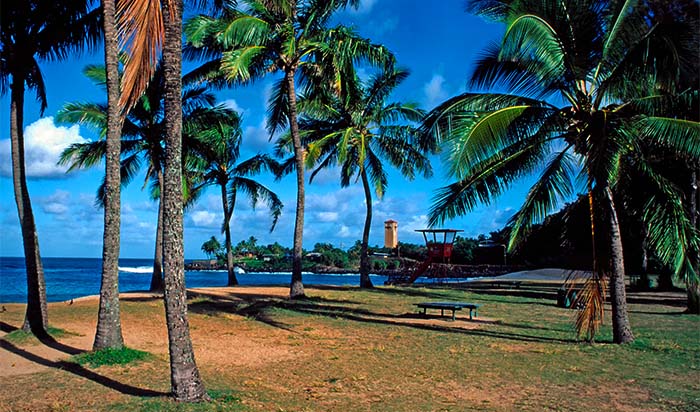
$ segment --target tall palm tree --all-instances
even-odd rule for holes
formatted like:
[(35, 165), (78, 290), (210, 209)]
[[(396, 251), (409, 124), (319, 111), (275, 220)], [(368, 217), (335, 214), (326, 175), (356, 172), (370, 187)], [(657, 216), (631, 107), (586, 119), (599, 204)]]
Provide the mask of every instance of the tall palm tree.
[(42, 72), (39, 66), (39, 62), (62, 60), (72, 53), (79, 52), (85, 47), (95, 47), (101, 38), (100, 17), (101, 11), (93, 8), (93, 1), (58, 2), (33, 0), (10, 0), (3, 3), (0, 15), (0, 91), (3, 95), (10, 90), (10, 129), (13, 175), (13, 184), (24, 249), (28, 291), (27, 306), (23, 329), (39, 336), (46, 336), (47, 316), (45, 283), (37, 233), (31, 202), (26, 182), (23, 124), (25, 87), (35, 90), (42, 115), (47, 106), (46, 91)]
[(339, 165), (341, 172), (341, 186), (346, 187), (358, 179), (362, 182), (366, 206), (366, 214), (360, 251), (360, 286), (366, 289), (373, 286), (369, 276), (370, 267), (368, 253), (368, 247), (372, 216), (372, 187), (379, 198), (383, 196), (389, 183), (383, 160), (398, 168), (405, 177), (413, 179), (417, 170), (427, 177), (432, 176), (432, 168), (424, 153), (432, 150), (419, 140), (420, 132), (409, 122), (420, 122), (425, 113), (414, 105), (387, 101), (391, 92), (409, 75), (407, 70), (391, 69), (382, 72), (363, 84), (356, 76), (344, 93), (337, 97), (331, 93), (320, 93), (315, 98), (301, 100), (300, 105), (307, 114), (299, 122), (308, 146), (306, 162), (309, 167), (318, 166), (311, 175), (311, 179), (323, 168)]
[[(354, 62), (365, 61), (374, 64), (386, 64), (392, 60), (391, 54), (383, 47), (376, 46), (342, 26), (331, 29), (327, 27), (329, 20), (336, 11), (350, 4), (357, 7), (358, 0), (330, 0), (326, 1), (304, 0), (241, 0), (241, 8), (224, 7), (218, 17), (199, 16), (188, 21), (185, 29), (192, 54), (197, 55), (196, 48), (202, 48), (206, 57), (216, 57), (201, 67), (200, 75), (211, 76), (231, 82), (246, 82), (273, 72), (282, 72), (283, 78), (277, 81), (270, 101), (268, 128), (271, 134), (289, 126), (296, 167), (297, 198), (293, 248), (293, 262), (290, 298), (304, 297), (304, 292), (301, 273), (305, 195), (304, 178), (304, 152), (299, 131), (297, 101), (297, 81), (309, 88), (316, 85), (308, 82), (312, 73), (319, 71), (319, 62), (324, 61), (332, 64), (331, 71), (336, 74), (351, 69)], [(345, 76), (337, 76), (341, 81), (336, 85), (339, 90), (346, 86), (342, 81)]]
[(120, 163), (122, 115), (119, 103), (120, 98), (118, 57), (119, 51), (118, 36), (116, 28), (116, 0), (102, 0), (103, 16), (105, 69), (107, 96), (107, 121), (105, 145), (104, 216), (102, 270), (98, 318), (93, 350), (108, 348), (121, 348), (124, 342), (122, 336), (119, 301), (118, 264), (120, 249), (120, 215), (121, 211), (120, 192)]
[(190, 401), (208, 398), (195, 361), (187, 315), (187, 300), (184, 275), (184, 242), (183, 219), (182, 165), (182, 103), (181, 99), (182, 53), (182, 0), (162, 1), (164, 34), (163, 40), (162, 61), (165, 74), (164, 79), (165, 93), (164, 97), (165, 141), (165, 163), (163, 193), (163, 221), (164, 225), (163, 240), (163, 267), (165, 274), (165, 307), (169, 339), (169, 353), (171, 361), (171, 384), (175, 399)]
[(164, 296), (169, 343), (171, 374), (171, 389), (175, 399), (188, 402), (196, 402), (208, 399), (196, 362), (189, 332), (184, 275), (182, 162), (182, 110), (181, 106), (182, 0), (137, 0), (120, 4), (118, 21), (125, 39), (129, 39), (128, 52), (129, 58), (126, 64), (122, 85), (122, 101), (128, 110), (135, 104), (146, 89), (161, 53), (165, 79), (164, 115), (166, 132), (165, 147), (165, 169), (163, 175), (163, 220), (164, 224), (163, 263), (165, 286)]
[[(640, 140), (696, 157), (700, 156), (700, 125), (696, 122), (662, 116), (655, 106), (664, 104), (665, 98), (656, 92), (660, 85), (669, 88), (675, 83), (687, 48), (679, 38), (658, 30), (653, 15), (634, 2), (588, 0), (561, 2), (521, 2), (481, 0), (470, 2), (472, 10), (507, 24), (502, 43), (488, 49), (478, 63), (471, 80), (473, 86), (488, 90), (508, 90), (510, 94), (498, 93), (467, 93), (450, 99), (436, 108), (424, 121), (427, 132), (450, 147), (449, 157), (450, 171), (457, 181), (437, 192), (430, 214), (432, 224), (471, 211), (479, 201), (488, 203), (519, 178), (540, 170), (540, 178), (530, 190), (523, 205), (510, 221), (511, 231), (510, 247), (514, 247), (519, 237), (576, 191), (574, 178), (577, 173), (589, 194), (594, 250), (594, 277), (585, 288), (586, 310), (579, 312), (577, 327), (592, 339), (602, 319), (605, 280), (610, 279), (614, 343), (627, 343), (634, 340), (626, 308), (623, 252), (613, 191), (620, 174), (620, 159), (639, 152)], [(679, 195), (640, 162), (638, 167), (656, 187), (655, 201), (646, 214), (652, 245), (680, 271), (689, 269), (688, 247), (695, 237), (679, 202), (663, 202)]]
[[(158, 67), (148, 87), (137, 103), (127, 114), (122, 123), (121, 133), (123, 137), (121, 144), (121, 184), (129, 184), (143, 163), (147, 165), (145, 186), (150, 183), (152, 197), (158, 201), (158, 214), (153, 269), (150, 287), (150, 292), (163, 292), (162, 257), (163, 227), (162, 190), (165, 155), (164, 150), (165, 129), (164, 120), (164, 70)], [(215, 96), (204, 86), (195, 86), (189, 85), (182, 93), (183, 116), (185, 127), (185, 151), (194, 155), (194, 130), (214, 122), (219, 122), (230, 116), (230, 111), (220, 106), (214, 106)], [(56, 116), (56, 120), (60, 122), (82, 124), (97, 130), (103, 138), (109, 131), (107, 120), (107, 106), (101, 103), (87, 102), (66, 103)], [(105, 158), (106, 148), (106, 141), (102, 139), (94, 142), (74, 144), (65, 149), (60, 158), (61, 163), (70, 165), (70, 169), (93, 167)], [(85, 68), (84, 74), (100, 87), (106, 83), (105, 70), (103, 66), (90, 65)], [(186, 174), (183, 183), (186, 205), (192, 205), (198, 196), (197, 183), (190, 181), (191, 174)], [(102, 206), (106, 205), (106, 181), (99, 187), (97, 202)], [(183, 170), (188, 170), (188, 161), (183, 163)]]
[(237, 198), (239, 191), (247, 194), (251, 199), (254, 208), (259, 200), (265, 201), (269, 207), (273, 222), (270, 230), (273, 230), (282, 210), (282, 203), (276, 194), (260, 183), (250, 178), (265, 170), (276, 172), (279, 168), (279, 164), (268, 155), (259, 154), (239, 163), (240, 147), (242, 136), (239, 116), (233, 112), (227, 122), (206, 126), (197, 133), (202, 144), (200, 154), (204, 163), (203, 178), (205, 184), (218, 186), (220, 190), (224, 219), (222, 225), (222, 231), (225, 236), (225, 247), (228, 277), (227, 286), (233, 286), (239, 284), (234, 271), (231, 239), (230, 222), (233, 215)]

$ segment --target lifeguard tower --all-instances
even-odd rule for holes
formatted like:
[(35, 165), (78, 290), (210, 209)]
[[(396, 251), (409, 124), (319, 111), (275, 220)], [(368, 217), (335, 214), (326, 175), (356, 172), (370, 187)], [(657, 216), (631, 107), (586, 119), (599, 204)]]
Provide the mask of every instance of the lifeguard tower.
[(454, 241), (457, 233), (461, 232), (464, 230), (450, 229), (421, 229), (416, 231), (422, 233), (427, 246), (427, 258), (409, 273), (390, 276), (385, 284), (412, 283), (418, 278), (425, 274), (430, 275), (430, 271), (437, 265), (450, 263), (452, 254)]

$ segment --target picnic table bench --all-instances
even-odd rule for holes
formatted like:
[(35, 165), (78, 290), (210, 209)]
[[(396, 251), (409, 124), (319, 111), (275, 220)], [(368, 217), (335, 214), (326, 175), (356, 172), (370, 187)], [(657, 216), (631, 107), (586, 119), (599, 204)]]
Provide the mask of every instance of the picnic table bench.
[(452, 310), (452, 320), (455, 321), (455, 312), (464, 308), (469, 308), (469, 319), (472, 320), (472, 312), (474, 317), (478, 316), (478, 309), (480, 305), (478, 304), (463, 302), (423, 302), (415, 304), (416, 306), (423, 309), (423, 315), (426, 315), (428, 309), (439, 309), (441, 312), (441, 316), (444, 316), (444, 310)]

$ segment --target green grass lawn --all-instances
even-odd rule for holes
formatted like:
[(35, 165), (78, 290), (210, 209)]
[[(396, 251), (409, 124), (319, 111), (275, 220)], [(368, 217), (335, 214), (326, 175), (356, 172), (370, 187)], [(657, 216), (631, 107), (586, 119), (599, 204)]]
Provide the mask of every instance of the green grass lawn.
[[(366, 291), (350, 288), (307, 289), (309, 300), (295, 301), (260, 294), (216, 296), (200, 293), (190, 302), (190, 319), (200, 369), (213, 399), (211, 403), (195, 405), (176, 404), (165, 397), (127, 395), (87, 378), (55, 369), (18, 377), (0, 390), (0, 403), (22, 409), (22, 398), (9, 393), (25, 386), (57, 403), (47, 405), (56, 410), (67, 404), (70, 410), (167, 410), (190, 411), (218, 410), (307, 411), (459, 411), (466, 410), (657, 411), (700, 411), (700, 318), (682, 314), (682, 308), (655, 304), (630, 304), (630, 315), (637, 340), (630, 346), (611, 345), (609, 311), (602, 332), (594, 345), (578, 341), (571, 325), (575, 311), (555, 307), (553, 300), (475, 293), (454, 289), (389, 287)], [(142, 343), (132, 344), (126, 335), (127, 345), (156, 354), (133, 365), (104, 366), (91, 369), (114, 380), (138, 388), (167, 393), (169, 383), (167, 357), (160, 348)], [(454, 300), (480, 303), (479, 317), (471, 323), (463, 312), (455, 323), (444, 319), (421, 319), (413, 303), (431, 300)], [(123, 302), (124, 323), (152, 320), (162, 309), (161, 302)], [(51, 315), (59, 324), (68, 313), (67, 307), (51, 307)], [(71, 402), (55, 394), (54, 382), (60, 379), (63, 390), (71, 394)], [(105, 402), (95, 403), (94, 396), (103, 398)]]

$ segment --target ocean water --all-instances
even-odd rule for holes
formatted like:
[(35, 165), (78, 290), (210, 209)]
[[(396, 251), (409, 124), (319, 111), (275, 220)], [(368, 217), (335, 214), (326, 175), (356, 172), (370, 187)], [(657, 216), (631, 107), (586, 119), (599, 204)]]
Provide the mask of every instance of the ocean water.
[[(42, 258), (43, 262), (48, 302), (64, 301), (83, 296), (99, 294), (101, 270), (101, 258)], [(21, 303), (26, 302), (26, 274), (24, 258), (12, 257), (0, 257), (0, 303), (16, 302)], [(120, 291), (142, 291), (149, 289), (152, 270), (152, 259), (120, 259), (119, 264), (120, 271), (119, 276)], [(186, 271), (186, 284), (187, 288), (226, 286), (227, 275), (226, 271)], [(305, 273), (302, 278), (305, 285), (359, 286), (359, 274), (310, 274)], [(240, 285), (288, 285), (291, 278), (290, 273), (246, 273), (237, 275)], [(382, 285), (387, 277), (371, 275), (372, 281), (377, 285)]]

